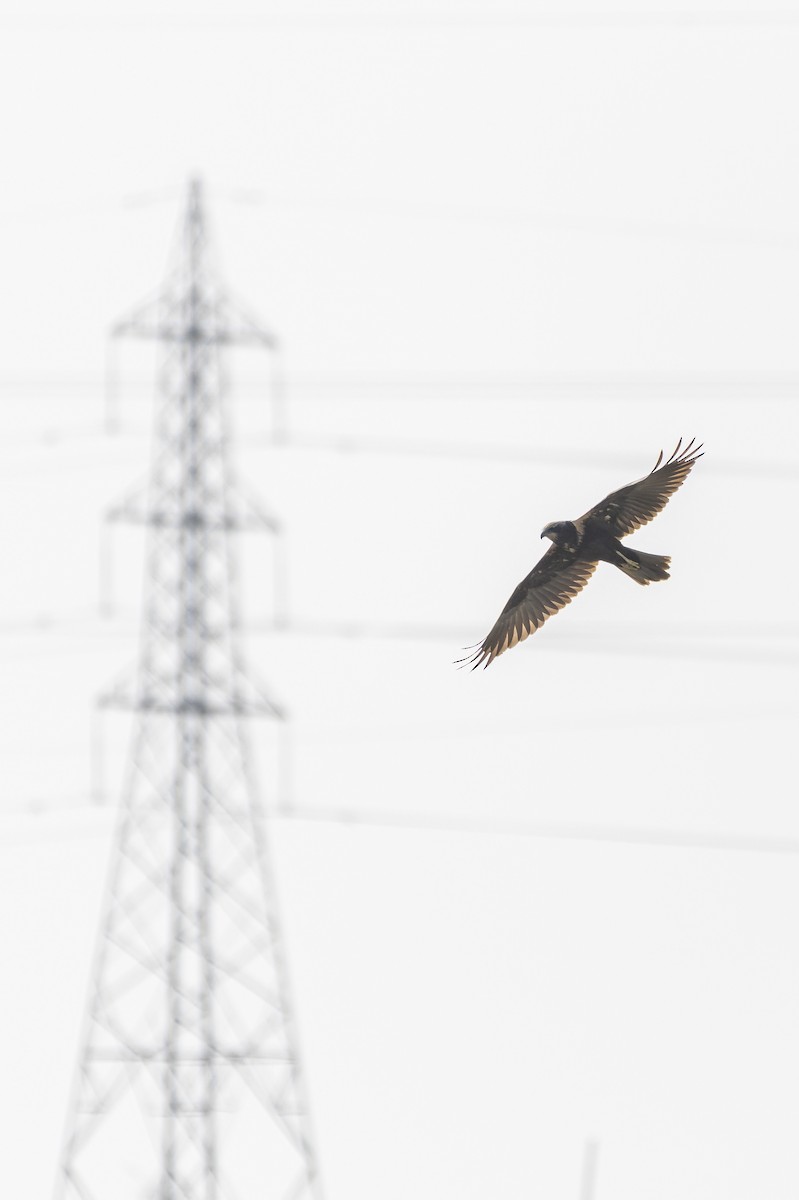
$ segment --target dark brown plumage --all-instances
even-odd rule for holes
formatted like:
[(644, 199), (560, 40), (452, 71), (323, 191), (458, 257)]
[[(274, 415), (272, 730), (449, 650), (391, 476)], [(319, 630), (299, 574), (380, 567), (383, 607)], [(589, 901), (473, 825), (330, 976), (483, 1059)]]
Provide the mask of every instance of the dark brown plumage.
[(541, 533), (554, 543), (512, 594), (495, 624), (483, 642), (460, 663), (486, 666), (506, 650), (523, 640), (572, 600), (589, 581), (600, 560), (611, 563), (642, 585), (668, 578), (669, 557), (644, 553), (623, 545), (619, 541), (653, 519), (683, 482), (702, 453), (694, 438), (680, 453), (681, 440), (664, 466), (662, 450), (650, 474), (608, 495), (576, 521), (551, 522)]

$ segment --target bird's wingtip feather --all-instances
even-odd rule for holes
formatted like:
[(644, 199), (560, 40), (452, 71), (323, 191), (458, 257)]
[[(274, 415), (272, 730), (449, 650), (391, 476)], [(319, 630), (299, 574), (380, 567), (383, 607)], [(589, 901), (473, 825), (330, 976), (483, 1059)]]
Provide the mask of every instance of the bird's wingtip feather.
[[(683, 439), (680, 438), (673, 452), (665, 462), (663, 467), (692, 463), (703, 456), (703, 443), (697, 443), (694, 436), (687, 444), (683, 446)], [(663, 461), (663, 451), (661, 451), (652, 473), (656, 472)]]

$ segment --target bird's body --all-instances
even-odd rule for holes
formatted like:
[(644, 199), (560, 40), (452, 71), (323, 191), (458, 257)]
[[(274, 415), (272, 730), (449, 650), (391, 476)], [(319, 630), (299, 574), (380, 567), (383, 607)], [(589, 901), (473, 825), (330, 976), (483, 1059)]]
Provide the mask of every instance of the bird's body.
[(588, 514), (576, 521), (558, 522), (546, 527), (541, 536), (550, 537), (553, 543), (577, 555), (582, 559), (593, 562), (605, 562), (614, 565), (643, 584), (668, 577), (669, 558), (644, 553), (624, 545), (621, 540), (610, 532), (606, 522)]
[(513, 592), (495, 625), (473, 655), (462, 661), (486, 666), (496, 657), (538, 629), (547, 618), (569, 603), (588, 581), (600, 561), (611, 564), (642, 585), (669, 578), (670, 558), (637, 550), (624, 544), (621, 540), (652, 519), (682, 483), (701, 454), (701, 446), (694, 447), (693, 439), (680, 454), (681, 441), (668, 461), (661, 467), (662, 452), (649, 475), (612, 493), (577, 520), (556, 521), (546, 526), (540, 536), (550, 538), (553, 544), (528, 575)]

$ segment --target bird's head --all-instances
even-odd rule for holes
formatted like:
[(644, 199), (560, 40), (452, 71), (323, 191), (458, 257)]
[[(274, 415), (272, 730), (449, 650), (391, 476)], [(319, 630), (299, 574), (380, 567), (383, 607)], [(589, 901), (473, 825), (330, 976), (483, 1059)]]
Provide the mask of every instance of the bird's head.
[(576, 545), (578, 541), (577, 529), (572, 521), (558, 521), (551, 523), (544, 527), (541, 533), (541, 538), (547, 538), (557, 545)]

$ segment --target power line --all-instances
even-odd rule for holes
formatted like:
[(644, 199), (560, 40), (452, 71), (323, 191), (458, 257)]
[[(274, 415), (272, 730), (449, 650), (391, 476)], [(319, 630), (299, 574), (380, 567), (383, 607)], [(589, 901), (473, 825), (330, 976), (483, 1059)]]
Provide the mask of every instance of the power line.
[[(612, 216), (539, 210), (523, 206), (471, 205), (422, 199), (399, 200), (392, 198), (321, 195), (286, 195), (270, 190), (241, 187), (220, 189), (214, 193), (219, 201), (259, 208), (301, 210), (330, 214), (337, 212), (366, 214), (389, 219), (476, 223), (507, 227), (522, 226), (607, 237), (628, 237), (739, 245), (752, 245), (781, 250), (799, 250), (799, 237), (789, 231), (739, 227), (730, 228), (698, 222), (644, 219), (634, 216)], [(14, 208), (0, 209), (0, 224), (18, 224), (53, 221), (90, 219), (100, 214), (118, 214), (174, 202), (180, 190), (175, 185), (109, 197), (87, 197), (46, 202), (38, 201)]]
[[(530, 738), (530, 722), (489, 723), (454, 719), (448, 722), (416, 724), (325, 726), (292, 722), (292, 744), (357, 743), (419, 741), (442, 742), (461, 739), (470, 741), (503, 738)], [(553, 729), (614, 729), (647, 726), (701, 725), (766, 722), (795, 719), (795, 711), (787, 706), (731, 709), (700, 709), (615, 711), (611, 713), (571, 712), (567, 715), (536, 714), (535, 725), (537, 731)], [(37, 793), (15, 805), (3, 807), (0, 816), (54, 815), (87, 807), (86, 789), (68, 794), (60, 792), (53, 797)], [(91, 802), (92, 807), (106, 807), (105, 789), (100, 778)], [(277, 811), (293, 810), (295, 806), (282, 800)], [(77, 751), (59, 752), (58, 758), (77, 757)]]
[(14, 447), (27, 447), (36, 452), (42, 450), (56, 452), (62, 449), (66, 443), (92, 440), (105, 435), (104, 423), (100, 420), (66, 426), (54, 425), (34, 431), (15, 433), (6, 433), (3, 437), (3, 448)]
[[(578, 638), (614, 638), (624, 635), (662, 640), (685, 638), (747, 640), (772, 640), (799, 638), (799, 621), (766, 621), (754, 625), (748, 621), (709, 621), (695, 620), (649, 623), (585, 621), (571, 636)], [(254, 620), (240, 623), (239, 630), (259, 634), (290, 632), (325, 635), (328, 631), (346, 637), (401, 637), (444, 640), (468, 634), (469, 626), (402, 622), (394, 623), (350, 620), (324, 623), (281, 620)], [(135, 612), (128, 610), (111, 618), (98, 614), (97, 605), (84, 605), (72, 611), (45, 610), (33, 617), (0, 617), (0, 637), (29, 633), (61, 636), (79, 626), (87, 626), (78, 636), (128, 637), (135, 628)]]
[(476, 223), (502, 227), (523, 226), (596, 236), (675, 240), (716, 244), (751, 245), (784, 250), (799, 250), (799, 237), (790, 232), (751, 228), (732, 228), (696, 222), (643, 219), (633, 216), (611, 216), (538, 210), (526, 206), (467, 205), (454, 202), (444, 203), (423, 199), (398, 200), (375, 197), (318, 196), (289, 196), (269, 190), (239, 188), (222, 190), (219, 198), (240, 205), (273, 209), (287, 208), (293, 213), (303, 209), (327, 214), (340, 212), (364, 214), (386, 219), (417, 220), (453, 223)]
[[(537, 652), (603, 655), (617, 658), (642, 657), (653, 659), (723, 662), (754, 666), (768, 666), (791, 669), (799, 665), (799, 652), (777, 645), (740, 644), (735, 635), (726, 635), (737, 644), (720, 646), (718, 637), (710, 644), (710, 633), (685, 632), (664, 637), (655, 627), (632, 631), (629, 626), (610, 626), (561, 633), (554, 639), (542, 638), (537, 645)], [(475, 626), (448, 626), (388, 622), (318, 621), (285, 621), (251, 622), (242, 628), (251, 634), (292, 635), (302, 637), (371, 641), (439, 642), (449, 647), (441, 660), (441, 671), (453, 666), (451, 658), (475, 633)], [(50, 644), (25, 647), (18, 646), (0, 656), (3, 661), (41, 659), (73, 655), (79, 652), (82, 637), (73, 635), (72, 644), (59, 646)], [(742, 626), (745, 631), (739, 634), (756, 643), (764, 640), (789, 642), (796, 637), (795, 633), (756, 632)], [(11, 622), (14, 637), (24, 630), (22, 626)], [(43, 632), (43, 627), (34, 621), (30, 633)], [(115, 629), (109, 636), (132, 636)], [(105, 634), (99, 623), (94, 636)]]
[[(592, 713), (571, 712), (567, 715), (535, 715), (536, 732), (549, 729), (616, 730), (651, 725), (659, 728), (665, 726), (727, 724), (731, 722), (772, 722), (781, 719), (794, 721), (798, 708), (779, 707), (730, 710), (716, 709), (639, 710), (631, 713), (623, 710), (610, 713)], [(527, 722), (483, 723), (461, 720), (438, 724), (431, 722), (414, 726), (402, 725), (383, 726), (361, 725), (347, 729), (338, 726), (314, 732), (298, 725), (303, 743), (346, 742), (394, 742), (411, 740), (440, 741), (466, 739), (470, 741), (501, 738), (531, 738), (531, 728), (529, 718)]]
[[(46, 202), (36, 201), (17, 208), (0, 208), (0, 224), (11, 224), (71, 219), (91, 218), (103, 213), (114, 213), (129, 212), (161, 204), (174, 202), (180, 192), (176, 186), (130, 192), (113, 197), (82, 197), (71, 199), (67, 198)], [(0, 28), (7, 23), (0, 16)]]
[[(540, 449), (529, 447), (476, 444), (466, 442), (359, 437), (349, 438), (333, 435), (288, 434), (278, 439), (269, 433), (250, 438), (251, 443), (307, 450), (325, 450), (342, 454), (354, 454), (423, 457), (469, 461), (516, 463), (523, 465), (560, 466), (617, 466), (621, 469), (640, 467), (640, 459), (633, 456), (561, 449)], [(710, 462), (702, 469), (721, 474), (753, 476), (771, 479), (799, 480), (799, 468), (787, 462), (740, 460), (726, 461), (722, 459)]]
[[(725, 401), (730, 399), (799, 400), (799, 371), (751, 370), (547, 370), (476, 369), (467, 371), (435, 370), (372, 370), (312, 371), (296, 370), (286, 373), (283, 382), (293, 401), (316, 401), (329, 395), (337, 400), (412, 398), (456, 401), (467, 394), (470, 400), (566, 400), (602, 402), (612, 399), (640, 403), (646, 400), (685, 396), (693, 399)], [(25, 373), (0, 375), (0, 390), (26, 394), (30, 399), (54, 399), (59, 392), (91, 389), (101, 394), (108, 382), (102, 373), (61, 371), (43, 375)], [(257, 391), (250, 401), (264, 404), (265, 379), (244, 373), (236, 378), (236, 388), (246, 393), (237, 403), (247, 403), (246, 388)], [(151, 393), (147, 375), (130, 374), (126, 378)]]
[[(375, 455), (544, 466), (590, 466), (605, 465), (634, 470), (640, 466), (640, 459), (635, 456), (560, 448), (542, 448), (450, 440), (391, 438), (363, 436), (349, 437), (333, 434), (313, 435), (287, 432), (276, 435), (272, 432), (251, 435), (248, 443), (282, 450), (320, 451), (346, 455)], [(705, 469), (718, 474), (795, 481), (799, 478), (799, 468), (786, 461), (740, 459), (728, 460), (722, 459), (708, 462)], [(4, 439), (6, 445), (42, 446), (55, 451), (66, 441), (93, 440), (104, 435), (104, 425), (100, 421), (69, 429), (49, 429), (36, 434), (26, 433)], [(62, 463), (38, 463), (33, 466), (15, 460), (10, 471), (6, 468), (5, 475), (34, 475), (103, 469), (110, 464), (105, 449), (102, 459)], [(796, 385), (799, 398), (799, 376)]]
[[(293, 806), (266, 813), (270, 821), (344, 826), (351, 828), (366, 828), (495, 837), (513, 837), (570, 842), (583, 842), (634, 847), (663, 848), (756, 854), (799, 855), (799, 839), (743, 833), (722, 833), (661, 828), (648, 829), (642, 826), (582, 825), (552, 822), (530, 822), (481, 818), (458, 818), (416, 813), (366, 813), (361, 810), (317, 808), (309, 806)], [(23, 831), (23, 840), (73, 838), (107, 831), (108, 813), (88, 804), (83, 813), (97, 812), (100, 828), (54, 830), (44, 825), (39, 830)], [(0, 840), (5, 844), (17, 840), (18, 831), (0, 831)], [(40, 824), (42, 813), (31, 815), (31, 823)]]
[(3, 821), (0, 817), (0, 846), (38, 845), (45, 843), (76, 841), (89, 837), (109, 837), (112, 831), (113, 823), (110, 813), (105, 812), (100, 820), (88, 825), (79, 825), (73, 820), (69, 826), (56, 827), (51, 823), (43, 824), (39, 815), (31, 818), (30, 828), (22, 828), (18, 826), (11, 830), (3, 829)]
[[(632, 634), (627, 626), (614, 632), (609, 628), (605, 634), (595, 630), (589, 635), (580, 636), (572, 630), (569, 634), (560, 633), (557, 638), (541, 639), (536, 647), (543, 652), (607, 654), (616, 657), (634, 656), (638, 657), (716, 661), (766, 665), (793, 668), (799, 665), (799, 653), (777, 648), (771, 650), (737, 644), (733, 647), (710, 646), (705, 643), (686, 645), (663, 645), (650, 637), (648, 631)], [(303, 636), (367, 639), (443, 641), (460, 645), (474, 635), (475, 627), (454, 629), (441, 626), (359, 622), (321, 622), (293, 620), (272, 628), (277, 632), (294, 633)]]
[[(287, 433), (279, 435), (264, 433), (251, 436), (247, 443), (282, 450), (320, 451), (346, 455), (377, 455), (507, 463), (547, 466), (591, 466), (604, 465), (633, 469), (641, 464), (637, 456), (558, 448), (546, 448), (424, 439), (388, 438), (363, 436), (317, 435)], [(708, 462), (705, 470), (726, 475), (741, 475), (793, 481), (799, 478), (799, 468), (785, 461), (753, 460), (722, 460)], [(91, 440), (106, 436), (101, 422), (68, 430), (49, 430), (36, 434), (13, 435), (3, 440), (6, 445), (27, 445), (34, 449), (39, 446), (56, 451), (67, 441)], [(16, 462), (17, 474), (34, 472), (47, 473), (53, 470), (80, 470), (96, 465), (91, 461), (72, 464), (40, 464), (32, 468)], [(107, 465), (109, 460), (104, 456), (98, 467)]]
[(100, 458), (80, 459), (72, 461), (62, 461), (55, 463), (39, 463), (33, 464), (16, 461), (12, 467), (4, 466), (0, 484), (6, 483), (13, 479), (22, 479), (26, 481), (37, 478), (46, 477), (66, 476), (77, 473), (85, 477), (89, 473), (97, 473), (106, 471), (110, 468), (130, 464), (130, 454), (124, 453)]
[[(327, 452), (345, 456), (373, 456), (427, 458), (443, 461), (550, 467), (594, 467), (607, 466), (634, 471), (640, 468), (640, 457), (558, 449), (548, 450), (503, 446), (482, 446), (459, 443), (360, 438), (347, 440), (336, 436), (309, 436), (288, 434), (279, 438), (266, 434), (248, 438), (249, 445), (271, 446), (281, 450), (290, 449)], [(20, 461), (17, 455), (12, 464), (4, 466), (2, 482), (20, 478), (25, 479), (105, 472), (111, 467), (129, 464), (130, 452), (108, 456), (107, 448), (100, 457), (52, 462), (40, 461), (35, 463)], [(713, 474), (795, 482), (799, 479), (799, 468), (785, 462), (722, 460), (707, 463), (705, 470)]]
[[(517, 9), (449, 12), (395, 10), (381, 12), (362, 10), (336, 13), (324, 10), (306, 12), (232, 13), (221, 16), (199, 13), (191, 17), (161, 12), (128, 13), (111, 16), (96, 12), (79, 13), (47, 12), (49, 27), (71, 30), (91, 30), (113, 32), (129, 29), (173, 29), (187, 32), (209, 30), (236, 32), (263, 29), (292, 32), (327, 30), (378, 32), (392, 30), (413, 32), (477, 30), (484, 32), (593, 29), (600, 31), (633, 30), (650, 31), (673, 29), (698, 32), (717, 29), (791, 29), (799, 25), (799, 14), (784, 10), (747, 11), (679, 10), (640, 11), (622, 9), (524, 12)], [(40, 27), (43, 16), (27, 13), (0, 16), (0, 25), (10, 30)]]
[(710, 832), (661, 829), (648, 830), (644, 827), (582, 826), (541, 822), (536, 823), (477, 819), (456, 820), (418, 814), (364, 814), (355, 810), (334, 810), (299, 808), (280, 812), (281, 818), (303, 822), (341, 824), (353, 827), (369, 827), (480, 835), (526, 837), (540, 839), (564, 841), (581, 841), (619, 845), (791, 855), (799, 855), (799, 839), (742, 834), (718, 834)]

